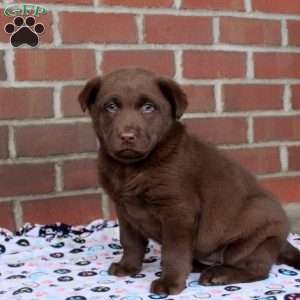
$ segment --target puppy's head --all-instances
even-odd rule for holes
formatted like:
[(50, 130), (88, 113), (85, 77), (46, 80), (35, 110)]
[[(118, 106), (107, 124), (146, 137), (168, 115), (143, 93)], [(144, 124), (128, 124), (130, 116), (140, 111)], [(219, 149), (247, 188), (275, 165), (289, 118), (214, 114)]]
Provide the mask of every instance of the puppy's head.
[(151, 72), (141, 69), (122, 69), (101, 77), (97, 77), (90, 80), (83, 89), (79, 96), (79, 102), (84, 112), (87, 108), (92, 118), (95, 130), (101, 144), (110, 156), (119, 161), (125, 163), (131, 163), (139, 161), (147, 157), (148, 155), (164, 137), (175, 121), (181, 117), (187, 106), (186, 96), (180, 88), (173, 80), (157, 76)]

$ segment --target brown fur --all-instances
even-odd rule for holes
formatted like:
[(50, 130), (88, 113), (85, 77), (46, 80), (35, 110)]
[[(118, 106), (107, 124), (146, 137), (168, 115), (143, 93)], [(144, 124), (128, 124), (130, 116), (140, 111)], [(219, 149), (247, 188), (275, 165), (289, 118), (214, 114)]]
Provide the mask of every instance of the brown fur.
[(193, 260), (203, 271), (199, 280), (204, 285), (226, 284), (255, 281), (266, 278), (273, 263), (277, 261), (300, 267), (300, 253), (287, 243), (288, 225), (287, 219), (279, 203), (272, 194), (260, 187), (254, 176), (213, 146), (191, 135), (178, 120), (186, 109), (187, 103), (185, 95), (175, 82), (141, 69), (124, 69), (90, 80), (81, 93), (79, 99), (83, 110), (88, 108), (101, 146), (99, 152), (99, 175), (101, 184), (115, 204), (120, 226), (120, 238), (124, 251), (121, 261), (110, 266), (109, 273), (119, 276), (130, 275), (140, 272), (148, 240), (150, 238), (162, 244), (162, 261), (163, 270), (161, 278), (152, 282), (151, 291), (157, 293), (177, 294), (185, 288), (185, 281), (192, 268)]

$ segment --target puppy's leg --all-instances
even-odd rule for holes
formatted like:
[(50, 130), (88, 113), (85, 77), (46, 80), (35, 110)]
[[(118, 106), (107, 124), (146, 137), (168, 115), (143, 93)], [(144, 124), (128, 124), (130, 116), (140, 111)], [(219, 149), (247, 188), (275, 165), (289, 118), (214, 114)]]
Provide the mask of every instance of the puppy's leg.
[(165, 217), (162, 226), (162, 258), (163, 262), (162, 271), (162, 275), (160, 279), (155, 280), (152, 282), (150, 291), (154, 293), (177, 294), (181, 292), (185, 287), (185, 282), (187, 277), (191, 271), (192, 267), (192, 238), (193, 234), (192, 227), (187, 219), (179, 220), (179, 214), (173, 214), (177, 217), (175, 219), (173, 215), (171, 218)]
[(119, 215), (120, 235), (120, 239), (123, 250), (123, 255), (119, 263), (112, 263), (109, 268), (108, 273), (112, 275), (121, 276), (133, 275), (139, 273), (142, 267), (142, 264), (148, 242), (146, 238), (139, 232), (128, 223), (126, 219), (120, 214)]
[(204, 285), (221, 285), (255, 281), (262, 280), (268, 277), (272, 265), (275, 261), (279, 254), (280, 244), (280, 239), (276, 237), (271, 237), (262, 242), (251, 254), (237, 262), (233, 264), (235, 254), (237, 249), (233, 249), (234, 245), (226, 249), (225, 255), (227, 259), (225, 257), (224, 265), (219, 265), (208, 268), (200, 275), (200, 283)]
[(199, 273), (203, 271), (209, 267), (209, 266), (200, 262), (195, 259), (194, 259), (192, 263), (192, 272), (195, 273)]

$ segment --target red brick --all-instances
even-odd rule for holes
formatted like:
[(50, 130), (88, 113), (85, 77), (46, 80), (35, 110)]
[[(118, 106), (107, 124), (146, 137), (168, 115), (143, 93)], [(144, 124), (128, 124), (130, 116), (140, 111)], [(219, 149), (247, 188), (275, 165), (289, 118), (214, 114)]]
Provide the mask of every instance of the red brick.
[(0, 41), (3, 42), (9, 42), (9, 35), (3, 30), (5, 26), (5, 24), (10, 22), (10, 18), (8, 17), (4, 17), (4, 10), (2, 9), (0, 9), (0, 17), (1, 15), (0, 22), (0, 29), (1, 27), (0, 34)]
[(220, 20), (220, 41), (226, 43), (241, 44), (264, 45), (281, 45), (281, 26), (280, 21), (267, 20), (257, 19), (241, 18), (227, 17), (222, 17)]
[(49, 88), (11, 88), (0, 88), (0, 119), (21, 119), (32, 118), (51, 117), (53, 116), (52, 101), (53, 89)]
[[(39, 17), (35, 17), (35, 22), (37, 23), (41, 23), (44, 25), (45, 29), (43, 33), (39, 35), (40, 43), (39, 41), (40, 44), (45, 43), (49, 43), (53, 41), (53, 36), (52, 25), (53, 21), (51, 12), (46, 13), (48, 14), (37, 16)], [(0, 41), (3, 42), (9, 43), (10, 41), (11, 34), (8, 34), (3, 30), (4, 26), (8, 23), (12, 23), (14, 18), (15, 17), (12, 17), (4, 16), (4, 10), (0, 10), (0, 16), (1, 14), (0, 23), (0, 29), (1, 27), (0, 34)]]
[(61, 99), (61, 107), (63, 115), (67, 117), (82, 116), (86, 116), (87, 114), (82, 112), (78, 100), (78, 96), (83, 87), (84, 86), (66, 86), (62, 88)]
[(288, 35), (289, 45), (295, 46), (299, 46), (300, 44), (300, 21), (294, 20), (289, 20), (287, 21), (288, 31)]
[(239, 84), (235, 85), (229, 84), (231, 85), (224, 85), (222, 91), (224, 106), (224, 111), (242, 111), (263, 110), (267, 110), (282, 109), (283, 88), (283, 85), (273, 85), (251, 84)]
[(253, 172), (257, 174), (260, 174), (276, 172), (280, 170), (280, 161), (278, 148), (274, 147), (265, 147), (263, 148), (241, 149), (231, 149), (226, 151), (231, 157), (241, 163), (244, 167)]
[(210, 112), (214, 110), (214, 93), (213, 86), (193, 85), (186, 85), (182, 87), (187, 96), (188, 100), (188, 105), (187, 112)]
[[(17, 155), (20, 156), (43, 156), (72, 153), (81, 152), (91, 152), (96, 150), (96, 139), (91, 124), (77, 123), (75, 124), (63, 124), (17, 127), (15, 132)], [(34, 143), (30, 143), (27, 141), (34, 141)]]
[(5, 80), (7, 76), (6, 73), (5, 65), (4, 60), (4, 51), (0, 51), (0, 80)]
[(156, 72), (160, 74), (167, 75), (171, 77), (175, 74), (174, 57), (172, 51), (156, 50), (134, 50), (132, 51), (107, 51), (103, 53), (103, 59), (101, 67), (103, 72), (105, 73), (124, 67), (142, 67)]
[(43, 224), (52, 224), (58, 222), (77, 225), (82, 224), (86, 224), (94, 220), (102, 217), (101, 200), (100, 195), (93, 194), (91, 195), (86, 195), (66, 197), (60, 197), (47, 199), (28, 201), (22, 202), (24, 222), (38, 223)]
[(206, 51), (188, 50), (183, 52), (183, 73), (184, 77), (189, 78), (201, 78), (205, 79), (212, 78), (228, 78), (245, 77), (245, 53), (234, 52), (214, 51)]
[(232, 10), (243, 11), (244, 9), (244, 1), (242, 0), (183, 0), (182, 7), (185, 8), (197, 8), (201, 9), (218, 10)]
[(0, 176), (1, 180), (0, 185), (0, 196), (5, 197), (10, 196), (23, 195), (42, 194), (52, 192), (54, 188), (55, 177), (54, 174), (54, 168), (53, 164), (48, 163), (46, 164), (24, 164), (4, 165), (0, 165)]
[(289, 116), (285, 117), (258, 117), (254, 119), (254, 131), (255, 141), (274, 141), (299, 140), (300, 134), (300, 118), (297, 116)]
[(101, 0), (101, 4), (108, 5), (114, 5), (132, 7), (170, 7), (173, 5), (173, 1), (171, 0)]
[(284, 13), (299, 14), (300, 12), (300, 3), (299, 1), (295, 1), (277, 0), (276, 1), (272, 0), (252, 0), (252, 6), (253, 10), (266, 12), (275, 13)]
[(135, 21), (133, 15), (125, 14), (96, 13), (70, 12), (65, 12), (60, 14), (60, 28), (63, 42), (68, 43), (96, 42), (115, 43), (133, 43), (137, 42), (137, 30)]
[(231, 118), (228, 117), (224, 118), (218, 118), (196, 119), (185, 119), (184, 122), (188, 130), (192, 133), (215, 144), (236, 144), (243, 143), (247, 142), (247, 124), (245, 118)]
[(300, 169), (300, 146), (292, 146), (288, 148), (288, 160), (289, 170), (295, 171), (299, 171)]
[(98, 186), (97, 164), (97, 160), (93, 159), (86, 159), (82, 160), (78, 160), (66, 161), (63, 166), (64, 186), (65, 190), (75, 189), (94, 188)]
[(8, 128), (6, 127), (0, 127), (0, 142), (1, 140), (0, 147), (0, 159), (4, 159), (8, 157)]
[(15, 57), (16, 79), (19, 80), (65, 80), (86, 79), (96, 75), (95, 62), (95, 56), (93, 50), (71, 49), (17, 49), (15, 54), (16, 58)]
[(255, 77), (262, 78), (300, 78), (300, 53), (257, 53), (254, 55), (255, 69)]
[(293, 85), (291, 86), (292, 94), (292, 105), (293, 109), (300, 109), (300, 85)]
[(12, 202), (0, 202), (0, 227), (8, 229), (12, 231), (16, 229), (13, 215), (13, 211)]
[[(50, 3), (55, 4), (59, 4), (68, 5), (72, 4), (89, 5), (89, 4), (91, 5), (93, 4), (93, 0), (67, 0), (69, 1), (63, 0), (48, 0), (43, 2), (47, 3), (50, 4)], [(41, 3), (41, 0), (31, 0), (30, 3)]]
[[(151, 43), (171, 44), (175, 43), (196, 44), (212, 44), (212, 20), (210, 17), (188, 16), (155, 15), (145, 16), (144, 24), (145, 36), (144, 38), (146, 42)], [(200, 28), (205, 28), (205, 30), (200, 30)]]
[(283, 202), (296, 202), (300, 201), (300, 177), (282, 177), (278, 178), (270, 178), (262, 179), (261, 182), (264, 187), (274, 193), (278, 198), (280, 200)]

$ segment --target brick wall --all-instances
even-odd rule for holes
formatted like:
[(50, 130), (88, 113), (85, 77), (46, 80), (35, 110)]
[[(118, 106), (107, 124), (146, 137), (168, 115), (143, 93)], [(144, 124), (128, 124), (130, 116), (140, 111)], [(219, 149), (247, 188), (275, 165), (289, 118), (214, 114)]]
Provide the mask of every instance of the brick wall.
[(185, 116), (186, 125), (198, 135), (215, 143), (259, 176), (262, 183), (280, 197), (283, 202), (295, 202), (300, 200), (300, 1), (272, 0), (72, 0), (31, 1), (35, 3), (44, 3), (50, 12), (39, 20), (46, 25), (46, 33), (42, 36), (40, 46), (35, 49), (27, 48), (13, 49), (9, 43), (9, 37), (1, 28), (13, 18), (3, 17), (4, 4), (0, 4), (0, 219), (0, 226), (12, 228), (28, 221), (42, 223), (60, 221), (75, 223), (84, 223), (98, 217), (111, 217), (112, 209), (107, 198), (97, 184), (95, 164), (97, 144), (93, 134), (88, 116), (81, 113), (77, 101), (77, 93), (88, 78), (126, 65), (139, 65), (172, 77), (181, 83), (189, 97), (189, 108)]

